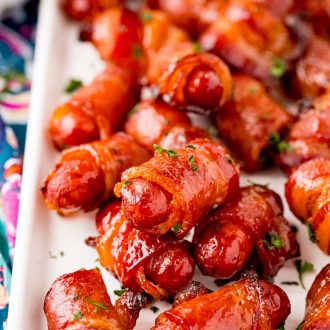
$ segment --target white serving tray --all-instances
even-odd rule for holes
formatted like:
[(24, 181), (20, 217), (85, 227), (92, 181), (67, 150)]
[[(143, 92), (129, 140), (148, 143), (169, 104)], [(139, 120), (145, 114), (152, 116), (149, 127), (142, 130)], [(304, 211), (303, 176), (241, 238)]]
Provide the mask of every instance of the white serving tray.
[[(54, 149), (47, 135), (47, 127), (53, 108), (63, 100), (63, 90), (70, 78), (82, 79), (85, 83), (90, 81), (96, 73), (101, 71), (104, 65), (91, 45), (77, 41), (78, 30), (76, 25), (67, 21), (59, 10), (57, 0), (44, 0), (41, 4), (38, 30), (31, 105), (24, 165), (23, 185), (13, 274), (13, 278), (9, 312), (9, 330), (36, 330), (47, 329), (46, 321), (43, 311), (43, 299), (52, 282), (59, 276), (83, 268), (93, 268), (100, 265), (95, 261), (98, 257), (96, 251), (86, 246), (84, 242), (85, 238), (96, 234), (94, 223), (94, 213), (82, 214), (69, 218), (62, 218), (46, 208), (39, 190), (42, 180), (54, 164), (59, 155)], [(312, 262), (315, 267), (314, 273), (304, 275), (305, 287), (309, 288), (315, 276), (326, 263), (330, 262), (329, 257), (323, 255), (317, 247), (309, 241), (306, 229), (288, 210), (285, 202), (285, 213), (290, 222), (298, 227), (298, 239), (301, 245), (302, 259)], [(292, 311), (286, 323), (286, 330), (294, 330), (303, 318), (306, 292), (302, 287), (281, 285), (291, 299)], [(276, 191), (283, 197), (285, 178), (279, 171), (268, 171), (261, 174), (241, 178), (244, 185), (247, 179), (260, 183), (270, 183), (270, 187)], [(283, 281), (298, 281), (298, 275), (292, 261), (288, 261), (275, 280), (278, 285)], [(154, 323), (154, 318), (160, 313), (154, 314), (150, 309), (144, 309), (135, 328), (141, 330), (149, 329)], [(119, 282), (102, 268), (102, 273), (110, 293), (112, 302), (117, 298), (112, 291), (120, 288)], [(216, 289), (213, 279), (204, 277), (202, 281), (209, 288)], [(157, 301), (153, 304), (162, 310), (170, 308), (169, 304)], [(196, 280), (201, 279), (201, 275), (196, 271)]]

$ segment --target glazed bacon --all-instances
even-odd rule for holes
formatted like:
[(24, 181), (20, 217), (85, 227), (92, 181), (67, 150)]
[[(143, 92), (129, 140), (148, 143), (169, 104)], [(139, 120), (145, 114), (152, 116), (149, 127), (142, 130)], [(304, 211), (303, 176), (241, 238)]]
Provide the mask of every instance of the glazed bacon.
[(303, 107), (297, 121), (291, 127), (287, 140), (290, 147), (289, 150), (286, 150), (277, 155), (276, 160), (277, 163), (285, 172), (290, 173), (291, 170), (308, 160), (316, 158), (325, 158), (330, 159), (330, 89), (325, 94), (311, 102), (307, 99), (306, 109)]
[(330, 160), (328, 159), (317, 158), (304, 163), (292, 172), (285, 187), (285, 192), (286, 198), (292, 212), (302, 221), (311, 226), (311, 228), (315, 233), (317, 243), (322, 251), (327, 254), (330, 254)]
[(194, 272), (195, 264), (193, 259), (188, 251), (190, 244), (188, 241), (176, 239), (174, 233), (170, 232), (163, 236), (157, 237), (150, 236), (132, 227), (126, 220), (121, 210), (121, 203), (118, 201), (109, 204), (99, 211), (96, 217), (96, 224), (100, 237), (98, 238), (96, 247), (99, 254), (101, 265), (114, 273), (124, 286), (135, 292), (145, 292), (156, 298), (164, 297), (172, 295), (185, 287), (191, 280)]
[(122, 326), (118, 315), (115, 309), (112, 305), (100, 272), (94, 269), (90, 270), (82, 269), (73, 273), (64, 275), (58, 278), (52, 285), (45, 298), (44, 307), (44, 311), (46, 315), (48, 323), (48, 330), (81, 329), (116, 330), (127, 330)]
[(280, 197), (272, 191), (262, 187), (254, 186), (241, 188), (238, 196), (228, 204), (214, 211), (196, 227), (193, 240), (195, 261), (203, 274), (222, 279), (232, 278), (236, 273), (249, 266), (254, 251), (256, 251), (258, 262), (261, 266), (261, 273), (265, 278), (275, 276), (287, 259), (299, 256), (299, 246), (287, 220), (283, 216), (283, 207)]
[(117, 131), (129, 111), (134, 105), (137, 91), (135, 84), (131, 77), (130, 73), (114, 65), (109, 65), (106, 69), (95, 78), (90, 85), (81, 88), (65, 103), (54, 110), (51, 120), (49, 132), (55, 146), (59, 149), (64, 149), (68, 147), (87, 143), (106, 138)]
[(305, 330), (330, 329), (330, 318), (329, 314), (330, 304), (330, 263), (322, 269), (315, 279), (307, 295), (306, 302), (306, 311), (304, 320), (298, 329)]
[(140, 166), (130, 168), (123, 173), (121, 182), (116, 185), (115, 190), (116, 197), (122, 197), (124, 214), (131, 225), (152, 235), (165, 234), (175, 225), (177, 237), (182, 238), (205, 216), (214, 204), (222, 204), (233, 198), (238, 191), (239, 181), (239, 171), (235, 164), (226, 151), (218, 142), (206, 139), (196, 139), (184, 148), (170, 149), (168, 150), (158, 147), (153, 158)]
[(204, 329), (215, 330), (227, 330), (238, 329), (251, 330), (255, 329), (276, 330), (284, 323), (291, 309), (289, 300), (285, 292), (275, 285), (249, 276), (224, 287), (213, 293), (205, 294), (190, 300), (186, 301), (159, 315), (156, 320), (156, 323), (152, 330), (176, 330), (193, 329), (200, 330)]
[(128, 135), (124, 133), (116, 133), (107, 139), (71, 148), (63, 152), (58, 162), (47, 177), (42, 188), (43, 195), (48, 207), (54, 209), (62, 215), (66, 215), (74, 213), (80, 210), (89, 211), (99, 206), (100, 204), (113, 195), (113, 191), (114, 185), (118, 182), (123, 171), (132, 166), (138, 165), (147, 160), (151, 157), (148, 151), (137, 143)]
[(154, 143), (164, 148), (183, 147), (190, 141), (197, 138), (204, 138), (208, 137), (207, 131), (193, 126), (187, 114), (176, 109), (170, 106), (166, 103), (160, 100), (147, 100), (141, 102), (135, 106), (133, 113), (129, 116), (125, 124), (125, 131), (130, 135), (141, 145), (151, 151), (154, 151)]
[(272, 134), (280, 134), (285, 130), (291, 119), (284, 109), (273, 100), (267, 92), (264, 86), (256, 80), (248, 76), (242, 75), (236, 75), (234, 78), (234, 91), (232, 100), (226, 103), (216, 117), (217, 126), (220, 134), (224, 139), (237, 153), (244, 162), (244, 169), (251, 172), (260, 169), (263, 165), (263, 159), (267, 154), (267, 149), (270, 147), (269, 142)]
[[(199, 41), (203, 49), (216, 54), (222, 58), (229, 64), (240, 71), (253, 76), (263, 81), (268, 82), (273, 78), (272, 68), (279, 59), (284, 70), (285, 62), (295, 55), (296, 49), (295, 43), (291, 39), (289, 31), (280, 18), (275, 14), (264, 4), (256, 1), (246, 0), (230, 0), (221, 10), (217, 20), (207, 29), (202, 34)], [(276, 74), (275, 78), (280, 78)]]

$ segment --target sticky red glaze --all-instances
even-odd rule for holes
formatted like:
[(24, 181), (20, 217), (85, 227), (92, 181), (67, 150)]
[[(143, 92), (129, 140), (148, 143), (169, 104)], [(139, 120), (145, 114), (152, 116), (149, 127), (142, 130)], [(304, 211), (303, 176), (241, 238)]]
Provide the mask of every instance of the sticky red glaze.
[(303, 330), (325, 330), (330, 328), (330, 318), (328, 313), (330, 306), (330, 263), (322, 269), (315, 279), (307, 295), (306, 302), (306, 311), (304, 321), (301, 328)]
[[(139, 178), (136, 178), (128, 181), (128, 186), (124, 185), (121, 191), (123, 202), (123, 207), (126, 218), (133, 226), (141, 229), (155, 226), (167, 220), (171, 211), (170, 202), (171, 204), (172, 196), (168, 192), (156, 183)], [(147, 215), (147, 221), (146, 218), (146, 213)]]
[(215, 108), (220, 103), (222, 96), (223, 92), (223, 88), (222, 83), (219, 78), (214, 71), (210, 68), (206, 66), (201, 66), (199, 67), (195, 67), (192, 71), (188, 76), (186, 85), (184, 91), (185, 96), (189, 104), (193, 104), (199, 107), (204, 108)]
[(274, 330), (284, 323), (290, 312), (290, 302), (285, 292), (275, 285), (255, 278), (246, 278), (226, 286), (213, 293), (203, 295), (180, 304), (158, 316), (155, 325), (151, 330), (180, 330), (192, 328), (198, 330), (206, 329), (215, 330), (219, 329), (226, 330), (239, 329), (252, 330), (257, 328), (261, 329)]
[(315, 233), (319, 246), (324, 253), (330, 254), (330, 160), (319, 158), (305, 162), (292, 172), (285, 187), (285, 195), (291, 210), (298, 218), (305, 222), (310, 223)]
[[(82, 269), (73, 273), (64, 275), (58, 278), (52, 285), (45, 298), (44, 305), (44, 311), (47, 318), (49, 330), (68, 329), (88, 329), (111, 330), (116, 330), (125, 329), (121, 325), (118, 314), (112, 305), (100, 272), (94, 269), (90, 270)], [(92, 302), (102, 304), (105, 308), (100, 308), (95, 311), (95, 306)], [(75, 320), (75, 315), (80, 312), (81, 317)]]
[(149, 159), (150, 155), (148, 151), (138, 144), (128, 135), (124, 133), (118, 133), (108, 138), (108, 139), (72, 148), (64, 151), (55, 167), (45, 180), (42, 190), (47, 206), (56, 210), (63, 215), (72, 213), (81, 210), (88, 211), (94, 209), (113, 194), (113, 187), (120, 177), (122, 172), (133, 165), (137, 165)]
[(173, 294), (179, 291), (184, 288), (191, 279), (194, 272), (195, 264), (194, 260), (189, 253), (185, 250), (181, 248), (174, 247), (170, 247), (163, 251), (155, 254), (150, 260), (145, 269), (146, 277), (156, 283), (163, 288), (168, 292)]
[[(287, 221), (282, 215), (283, 209), (280, 197), (270, 190), (255, 186), (250, 186), (241, 188), (240, 193), (232, 202), (214, 211), (196, 227), (193, 240), (194, 246), (194, 254), (196, 262), (203, 274), (223, 279), (230, 278), (245, 267), (251, 257), (253, 248), (255, 249), (262, 265), (262, 275), (266, 277), (275, 276), (286, 260), (299, 255), (299, 247), (294, 234)], [(276, 235), (282, 240), (282, 247), (277, 249), (269, 249), (265, 243), (265, 237), (268, 232)]]
[(102, 59), (108, 62), (112, 61), (118, 65), (118, 66), (130, 71), (133, 76), (140, 76), (144, 74), (146, 63), (146, 59), (143, 47), (143, 25), (137, 13), (131, 11), (125, 8), (117, 7), (116, 8), (112, 8), (96, 15), (92, 22), (92, 28), (91, 41), (98, 51)]
[(101, 236), (98, 241), (97, 248), (100, 258), (101, 264), (115, 274), (124, 286), (136, 292), (145, 292), (151, 295), (155, 298), (163, 297), (176, 292), (188, 284), (192, 277), (194, 272), (194, 261), (188, 252), (189, 242), (184, 240), (179, 240), (171, 233), (158, 237), (149, 236), (138, 230), (130, 226), (121, 212), (120, 202), (114, 202), (109, 204), (98, 212), (96, 219), (97, 228)]
[[(170, 214), (168, 218), (157, 226), (153, 226), (152, 222), (154, 215), (147, 212), (144, 213), (144, 225), (137, 227), (149, 234), (156, 235), (163, 234), (170, 230), (175, 225), (180, 224), (180, 229), (175, 233), (179, 237), (184, 237), (197, 222), (207, 214), (211, 207), (215, 204), (221, 204), (233, 198), (238, 191), (238, 184), (239, 172), (235, 164), (226, 151), (218, 142), (206, 139), (198, 139), (190, 142), (191, 147), (174, 149), (176, 156), (172, 157), (166, 152), (158, 153), (150, 160), (142, 165), (130, 169), (124, 172), (122, 178), (122, 182), (115, 186), (115, 193), (117, 197), (123, 196), (123, 209), (125, 214), (127, 213), (126, 206), (126, 197), (123, 193), (125, 186), (125, 181), (129, 181), (138, 178), (146, 183), (153, 182), (160, 186), (172, 196)], [(135, 202), (136, 206), (143, 197), (140, 193)], [(134, 199), (130, 197), (130, 208)], [(159, 193), (153, 191), (153, 195), (158, 196)], [(135, 214), (130, 213), (128, 220)], [(149, 195), (150, 191), (143, 194)]]
[(85, 20), (90, 19), (98, 12), (114, 6), (118, 5), (119, 1), (115, 0), (99, 1), (101, 0), (62, 0), (61, 5), (63, 10), (68, 17), (74, 20), (81, 21)]
[(51, 119), (49, 132), (56, 147), (59, 149), (90, 142), (107, 137), (111, 134), (116, 132), (124, 119), (127, 113), (134, 105), (136, 94), (136, 90), (134, 82), (130, 74), (114, 65), (109, 65), (104, 71), (97, 76), (90, 85), (81, 88), (74, 94), (70, 100), (56, 109), (55, 110)]
[(280, 153), (277, 157), (276, 162), (284, 171), (290, 173), (291, 170), (308, 160), (316, 158), (325, 158), (330, 159), (330, 89), (327, 93), (318, 98), (314, 99), (313, 103), (308, 111), (301, 113), (298, 119), (291, 128), (289, 135), (287, 139), (292, 148), (292, 150)]
[(228, 67), (217, 57), (209, 53), (198, 53), (185, 56), (167, 69), (160, 81), (160, 92), (168, 98), (170, 104), (185, 109), (205, 112), (213, 112), (218, 111), (223, 104), (230, 99), (232, 91), (232, 78)]
[(298, 90), (302, 97), (309, 96), (315, 96), (320, 95), (325, 92), (326, 89), (330, 87), (330, 44), (328, 40), (326, 40), (314, 37), (309, 44), (304, 56), (300, 59), (296, 66), (296, 74), (298, 85)]
[(275, 14), (264, 4), (259, 2), (247, 0), (230, 0), (219, 12), (219, 17), (201, 36), (199, 42), (205, 50), (210, 51), (220, 56), (228, 63), (243, 72), (254, 76), (264, 81), (269, 81), (271, 78), (271, 72), (272, 62), (274, 58), (278, 58), (285, 59), (290, 57), (294, 51), (294, 45), (290, 37), (289, 31), (280, 18)]
[(244, 162), (244, 169), (247, 171), (256, 171), (262, 167), (261, 157), (263, 153), (269, 146), (269, 139), (272, 133), (276, 132), (279, 133), (284, 130), (291, 120), (290, 116), (272, 99), (260, 82), (250, 77), (241, 75), (234, 76), (234, 90), (233, 99), (226, 104), (217, 115), (216, 120), (219, 133), (234, 149)]

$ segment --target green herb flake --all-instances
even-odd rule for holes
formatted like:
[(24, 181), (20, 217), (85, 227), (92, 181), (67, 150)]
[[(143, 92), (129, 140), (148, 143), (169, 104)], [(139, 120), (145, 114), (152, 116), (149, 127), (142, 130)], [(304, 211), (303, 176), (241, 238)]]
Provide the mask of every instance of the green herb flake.
[(176, 225), (172, 227), (172, 229), (174, 232), (178, 232), (181, 227), (181, 224), (180, 223), (176, 224)]
[(78, 89), (82, 86), (83, 86), (82, 81), (74, 79), (71, 79), (67, 85), (65, 89), (65, 92), (70, 94), (77, 90)]
[(283, 245), (283, 243), (280, 237), (277, 235), (273, 233), (269, 232), (267, 232), (265, 238), (264, 242), (269, 250), (280, 249)]
[(123, 289), (121, 290), (115, 290), (113, 291), (115, 295), (120, 297), (121, 296), (127, 291)]
[(93, 305), (99, 308), (99, 309), (108, 310), (110, 309), (105, 305), (99, 302), (91, 300), (88, 296), (89, 295), (85, 295), (83, 298), (84, 300), (92, 305)]
[(97, 266), (95, 266), (95, 269), (100, 272), (101, 272), (100, 268)]
[(76, 301), (80, 299), (82, 297), (80, 295), (76, 295), (73, 299)]
[(217, 136), (218, 134), (218, 132), (216, 128), (217, 127), (211, 126), (208, 128), (208, 133), (212, 136)]
[(171, 158), (175, 158), (179, 156), (179, 154), (174, 151), (170, 149), (167, 150), (156, 144), (153, 145), (153, 146), (155, 153), (162, 154), (160, 153), (166, 152)]
[(283, 140), (278, 143), (277, 148), (280, 153), (287, 152), (293, 152), (294, 150), (294, 149), (287, 141)]
[(249, 90), (250, 94), (256, 94), (258, 90), (257, 86), (252, 86)]
[(284, 281), (280, 283), (283, 285), (294, 285), (298, 286), (300, 284), (296, 281)]
[(306, 290), (305, 286), (303, 282), (303, 274), (309, 272), (313, 272), (314, 270), (314, 266), (313, 264), (306, 261), (307, 262), (302, 263), (302, 260), (300, 259), (296, 260), (295, 261), (295, 266), (297, 271), (299, 275), (299, 281), (302, 287)]
[(152, 20), (153, 19), (151, 14), (145, 11), (141, 11), (139, 14), (139, 17), (142, 22), (148, 22)]
[(153, 146), (155, 153), (161, 154), (164, 150), (165, 152), (165, 149), (160, 146), (156, 144), (153, 145)]
[(84, 316), (82, 312), (80, 311), (82, 310), (79, 310), (75, 312), (74, 317), (74, 321), (78, 321), (79, 320)]
[(226, 157), (226, 160), (228, 164), (233, 164), (233, 160), (229, 157)]
[(279, 133), (277, 132), (273, 132), (270, 136), (268, 142), (271, 146), (273, 146), (277, 151), (281, 153), (286, 152), (293, 152), (294, 150), (294, 148), (286, 141), (281, 139), (281, 137)]
[(284, 325), (283, 325), (279, 327), (278, 330), (285, 330), (285, 329)]
[(193, 145), (190, 144), (186, 146), (187, 149), (196, 150), (197, 148)]
[(287, 65), (285, 61), (282, 59), (278, 58), (274, 58), (272, 64), (270, 71), (271, 78), (272, 77), (278, 79), (282, 77), (285, 73), (287, 69)]
[(159, 308), (155, 306), (151, 306), (150, 309), (153, 313), (157, 313), (159, 310)]
[(129, 186), (131, 183), (131, 182), (127, 180), (124, 182), (124, 186), (125, 188)]
[(307, 225), (308, 235), (311, 242), (316, 243), (317, 241), (317, 239), (314, 231), (311, 224), (309, 222)]
[(192, 155), (188, 157), (188, 163), (189, 163), (191, 168), (193, 171), (197, 171), (198, 169), (198, 167), (195, 163), (195, 159), (193, 155)]
[(174, 151), (170, 149), (169, 149), (165, 151), (167, 152), (166, 153), (172, 158), (174, 158), (178, 157), (178, 153), (177, 153)]
[(128, 117), (133, 115), (134, 114), (138, 112), (138, 105), (137, 104), (129, 111), (128, 116)]
[(133, 45), (132, 48), (132, 55), (135, 59), (139, 59), (141, 57), (142, 53), (141, 47), (138, 45)]
[(193, 48), (194, 51), (198, 53), (203, 52), (203, 49), (199, 43), (194, 43)]

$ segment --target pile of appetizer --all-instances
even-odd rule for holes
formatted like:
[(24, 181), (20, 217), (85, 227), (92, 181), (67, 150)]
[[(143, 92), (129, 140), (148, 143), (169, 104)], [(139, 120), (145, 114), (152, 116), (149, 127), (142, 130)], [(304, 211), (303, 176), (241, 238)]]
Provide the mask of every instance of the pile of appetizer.
[[(64, 216), (99, 209), (95, 221), (99, 236), (86, 238), (86, 244), (96, 249), (101, 265), (114, 275), (123, 286), (122, 294), (113, 306), (99, 271), (82, 269), (62, 276), (53, 283), (45, 299), (44, 309), (50, 330), (71, 329), (133, 329), (140, 311), (157, 299), (171, 300), (174, 307), (158, 315), (152, 330), (218, 329), (225, 330), (282, 329), (290, 312), (290, 302), (286, 292), (270, 282), (288, 259), (299, 257), (300, 250), (295, 231), (284, 216), (281, 197), (267, 187), (258, 185), (239, 186), (240, 172), (255, 172), (277, 165), (288, 177), (284, 192), (291, 210), (306, 226), (311, 238), (325, 254), (330, 254), (330, 2), (326, 0), (151, 0), (145, 2), (106, 0), (64, 0), (61, 4), (64, 13), (80, 25), (80, 41), (92, 43), (107, 66), (87, 87), (74, 80), (67, 89), (74, 94), (54, 110), (49, 127), (49, 135), (61, 155), (57, 163), (45, 179), (41, 190), (47, 206)], [(317, 276), (307, 296), (305, 318), (298, 329), (330, 329), (330, 263)], [(192, 281), (196, 266), (205, 275), (213, 277), (222, 287), (212, 293), (201, 283)], [(312, 266), (296, 259), (296, 266), (303, 272)], [(203, 117), (209, 125), (197, 126), (196, 117)]]

